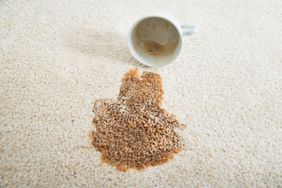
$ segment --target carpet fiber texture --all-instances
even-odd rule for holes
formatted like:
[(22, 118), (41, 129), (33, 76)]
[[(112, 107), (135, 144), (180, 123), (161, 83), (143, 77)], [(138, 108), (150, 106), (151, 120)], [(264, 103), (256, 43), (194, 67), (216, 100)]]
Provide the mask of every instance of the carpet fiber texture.
[[(197, 0), (111, 1), (88, 0), (84, 1), (62, 0), (32, 0), (28, 1), (10, 0), (1, 0), (0, 5), (0, 187), (277, 187), (282, 186), (282, 23), (281, 15), (282, 0), (243, 0), (229, 1), (217, 0), (211, 1)], [(175, 62), (163, 68), (157, 69), (139, 68), (139, 72), (145, 69), (155, 71), (162, 76), (164, 87), (164, 100), (163, 107), (179, 117), (180, 121), (188, 125), (186, 129), (179, 131), (187, 147), (167, 163), (141, 171), (131, 170), (125, 173), (117, 171), (114, 167), (101, 162), (99, 153), (88, 144), (87, 135), (92, 126), (93, 114), (92, 110), (94, 99), (117, 98), (123, 74), (137, 65), (127, 49), (126, 36), (130, 25), (141, 16), (156, 10), (166, 11), (176, 16), (183, 23), (199, 25), (199, 32), (193, 36), (185, 37), (183, 50)]]

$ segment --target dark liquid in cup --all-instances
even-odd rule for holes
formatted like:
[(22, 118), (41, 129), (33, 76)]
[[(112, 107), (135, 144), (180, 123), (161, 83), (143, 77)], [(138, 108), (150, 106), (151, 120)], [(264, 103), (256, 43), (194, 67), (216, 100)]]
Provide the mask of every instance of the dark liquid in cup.
[(176, 42), (169, 42), (168, 44), (164, 45), (162, 45), (156, 42), (150, 41), (143, 41), (145, 51), (149, 53), (151, 55), (156, 56), (161, 55), (165, 55), (171, 53), (175, 48), (177, 44)]

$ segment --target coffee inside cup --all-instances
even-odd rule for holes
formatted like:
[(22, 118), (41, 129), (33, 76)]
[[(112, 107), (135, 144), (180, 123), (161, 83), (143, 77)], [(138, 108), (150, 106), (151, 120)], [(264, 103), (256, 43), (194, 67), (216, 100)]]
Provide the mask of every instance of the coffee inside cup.
[(140, 56), (148, 61), (152, 61), (155, 63), (160, 63), (170, 61), (174, 57), (179, 41), (179, 34), (177, 30), (173, 24), (166, 20), (162, 18), (158, 17), (151, 17), (143, 20), (138, 23), (133, 31), (132, 37), (133, 45), (134, 49)]

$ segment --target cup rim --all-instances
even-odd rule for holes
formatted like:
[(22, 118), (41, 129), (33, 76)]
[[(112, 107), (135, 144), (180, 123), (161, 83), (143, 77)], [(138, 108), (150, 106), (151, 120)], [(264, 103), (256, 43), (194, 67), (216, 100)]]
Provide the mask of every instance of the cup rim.
[[(136, 60), (141, 63), (147, 66), (156, 68), (165, 66), (173, 62), (178, 56), (179, 55), (182, 48), (183, 42), (182, 33), (180, 29), (180, 28), (177, 27), (177, 23), (173, 23), (175, 22), (166, 16), (161, 14), (155, 13), (156, 14), (152, 14), (144, 16), (138, 19), (130, 28), (128, 34), (128, 44), (129, 50)], [(146, 61), (141, 57), (139, 55), (134, 48), (132, 44), (132, 35), (133, 31), (138, 24), (144, 20), (150, 18), (160, 18), (165, 20), (175, 27), (179, 36), (179, 40), (177, 48), (179, 48), (179, 49), (173, 56), (172, 60), (164, 64), (158, 65), (152, 64), (154, 63), (149, 63)]]

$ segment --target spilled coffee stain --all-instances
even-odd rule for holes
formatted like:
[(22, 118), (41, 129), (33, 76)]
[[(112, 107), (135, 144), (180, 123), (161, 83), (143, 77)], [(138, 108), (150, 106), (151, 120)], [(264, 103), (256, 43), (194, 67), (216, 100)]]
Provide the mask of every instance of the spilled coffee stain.
[(163, 89), (160, 75), (152, 72), (144, 72), (140, 77), (137, 70), (133, 69), (126, 73), (122, 81), (118, 98), (116, 99), (102, 99), (95, 101), (93, 110), (95, 114), (93, 121), (94, 130), (90, 132), (91, 143), (101, 154), (103, 161), (114, 166), (121, 171), (125, 171), (131, 168), (138, 169), (142, 169), (148, 166), (152, 166), (159, 165), (166, 162), (170, 159), (184, 147), (182, 140), (175, 131), (175, 128), (182, 128), (186, 126), (179, 123), (175, 116), (160, 107), (163, 99)]

